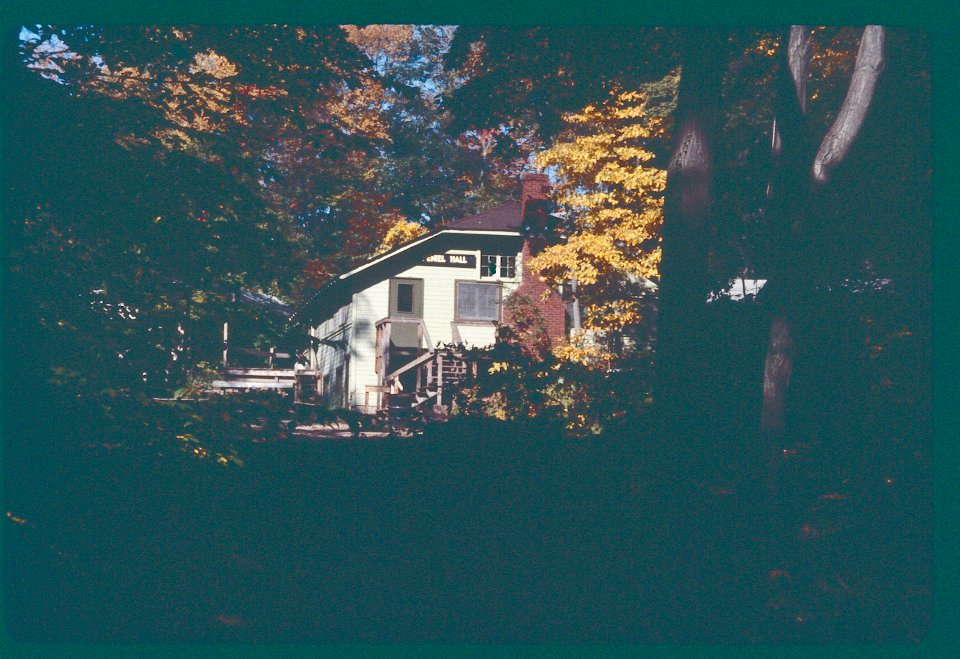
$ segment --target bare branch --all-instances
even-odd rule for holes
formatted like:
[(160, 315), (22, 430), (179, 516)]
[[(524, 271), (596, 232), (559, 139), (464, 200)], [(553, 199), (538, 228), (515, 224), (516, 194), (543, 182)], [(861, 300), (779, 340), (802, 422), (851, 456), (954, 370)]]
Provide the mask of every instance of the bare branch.
[(814, 181), (817, 185), (825, 185), (836, 168), (843, 160), (858, 135), (871, 104), (877, 80), (883, 68), (883, 49), (885, 32), (882, 26), (867, 26), (862, 35), (851, 82), (839, 113), (822, 141), (813, 163), (812, 174)]
[(795, 25), (790, 28), (787, 50), (787, 61), (791, 76), (793, 80), (796, 98), (801, 114), (806, 114), (807, 96), (806, 91), (809, 66), (812, 54), (812, 35), (809, 26)]

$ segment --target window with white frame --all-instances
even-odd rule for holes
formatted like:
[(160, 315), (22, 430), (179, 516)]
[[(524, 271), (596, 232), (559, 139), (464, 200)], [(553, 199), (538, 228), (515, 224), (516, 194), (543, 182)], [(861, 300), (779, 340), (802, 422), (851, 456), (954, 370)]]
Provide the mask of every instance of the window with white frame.
[(516, 277), (516, 255), (508, 255), (482, 254), (481, 259), (481, 277), (488, 278), (499, 276), (504, 279), (511, 279)]
[(461, 281), (457, 282), (456, 301), (456, 321), (500, 321), (500, 314), (501, 288), (498, 284)]

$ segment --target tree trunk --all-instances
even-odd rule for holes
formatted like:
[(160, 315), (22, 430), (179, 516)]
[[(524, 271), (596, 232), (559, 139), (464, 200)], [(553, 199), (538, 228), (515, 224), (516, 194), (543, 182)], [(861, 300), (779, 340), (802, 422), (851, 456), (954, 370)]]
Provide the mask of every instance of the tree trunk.
[(825, 136), (815, 157), (812, 169), (812, 177), (816, 186), (823, 186), (827, 184), (832, 173), (843, 160), (859, 133), (871, 104), (877, 80), (883, 68), (884, 27), (876, 26), (867, 26), (864, 30), (859, 47), (854, 70), (848, 90), (838, 115)]
[(772, 319), (763, 374), (763, 405), (760, 428), (763, 433), (781, 433), (785, 426), (784, 412), (786, 400), (786, 392), (792, 373), (796, 346), (791, 329), (791, 325), (783, 315), (777, 315)]
[(676, 114), (674, 150), (668, 167), (659, 290), (656, 395), (660, 409), (668, 423), (691, 419), (697, 405), (696, 384), (703, 376), (702, 317), (708, 292), (707, 263), (711, 214), (714, 207), (713, 147), (718, 123), (719, 104), (724, 57), (721, 42), (716, 33), (702, 30), (690, 30), (684, 35), (682, 71)]
[(759, 429), (759, 453), (768, 493), (776, 491), (776, 473), (779, 465), (786, 426), (785, 413), (796, 348), (796, 340), (792, 319), (796, 301), (793, 289), (796, 273), (794, 268), (797, 251), (789, 248), (794, 245), (794, 233), (805, 208), (806, 137), (808, 133), (806, 110), (806, 85), (812, 52), (812, 34), (808, 26), (791, 26), (783, 51), (784, 57), (779, 76), (771, 143), (771, 169), (767, 192), (772, 241), (767, 275), (770, 281), (762, 294), (774, 309), (770, 318), (762, 379), (762, 402)]
[(883, 28), (875, 26), (865, 28), (847, 94), (840, 111), (824, 137), (809, 168), (804, 161), (813, 151), (806, 120), (806, 81), (810, 57), (810, 30), (803, 26), (792, 26), (785, 52), (786, 64), (781, 73), (777, 114), (772, 140), (772, 176), (768, 191), (771, 219), (774, 223), (769, 295), (773, 309), (764, 365), (762, 410), (759, 428), (762, 451), (767, 457), (767, 487), (770, 492), (777, 490), (776, 475), (787, 428), (785, 413), (789, 397), (789, 387), (797, 346), (802, 339), (796, 335), (796, 323), (791, 319), (801, 311), (803, 297), (814, 287), (812, 264), (805, 261), (803, 224), (818, 211), (818, 201), (832, 173), (842, 162), (859, 133), (872, 101), (874, 88), (883, 64)]

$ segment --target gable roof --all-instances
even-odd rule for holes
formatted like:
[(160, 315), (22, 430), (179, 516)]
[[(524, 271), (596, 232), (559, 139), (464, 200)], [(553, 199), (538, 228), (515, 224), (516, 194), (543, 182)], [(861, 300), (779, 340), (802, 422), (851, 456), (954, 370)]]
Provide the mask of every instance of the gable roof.
[(520, 231), (523, 225), (522, 218), (522, 203), (515, 201), (510, 201), (500, 206), (474, 215), (461, 218), (446, 224), (441, 228), (452, 229), (491, 231)]
[(338, 276), (337, 280), (344, 280), (356, 274), (406, 251), (442, 236), (446, 236), (458, 234), (473, 235), (521, 236), (519, 230), (475, 229), (448, 226), (401, 245)]
[(421, 236), (367, 261), (336, 277), (307, 298), (289, 317), (287, 326), (289, 330), (303, 322), (311, 307), (335, 304), (335, 291), (341, 290), (346, 281), (358, 274), (413, 249), (443, 237), (462, 235), (482, 237), (486, 236), (517, 237), (522, 236), (521, 228), (522, 222), (521, 204), (517, 202), (509, 202), (501, 206), (479, 214), (462, 218), (442, 226), (426, 235)]

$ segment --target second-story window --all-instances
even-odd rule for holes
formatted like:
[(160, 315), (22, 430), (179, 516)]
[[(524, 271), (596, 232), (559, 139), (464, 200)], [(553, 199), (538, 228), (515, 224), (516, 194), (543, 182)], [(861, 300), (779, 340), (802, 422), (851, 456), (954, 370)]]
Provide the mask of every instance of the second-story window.
[(516, 256), (485, 254), (481, 258), (481, 277), (489, 278), (498, 276), (503, 279), (511, 279), (516, 277)]

